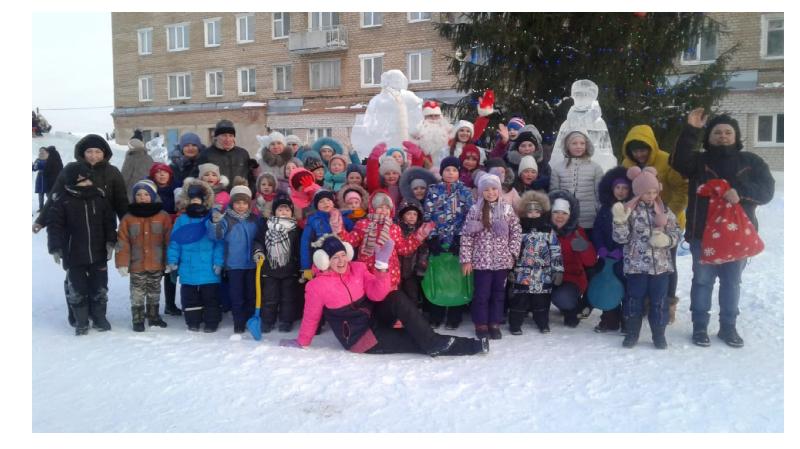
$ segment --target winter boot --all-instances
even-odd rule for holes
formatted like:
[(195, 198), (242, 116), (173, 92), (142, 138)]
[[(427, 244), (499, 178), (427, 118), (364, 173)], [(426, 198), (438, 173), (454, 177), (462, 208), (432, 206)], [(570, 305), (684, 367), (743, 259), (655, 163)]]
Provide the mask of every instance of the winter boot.
[(434, 347), (435, 348), (427, 353), (432, 357), (445, 355), (450, 356), (457, 356), (481, 354), (485, 354), (489, 352), (489, 337), (477, 339), (444, 335), (441, 335), (442, 341)]
[(167, 304), (166, 303), (164, 312), (166, 315), (177, 316), (182, 316), (182, 311), (173, 303), (171, 304)]
[(499, 324), (494, 324), (489, 326), (488, 330), (489, 334), (489, 338), (493, 340), (498, 340), (502, 338), (502, 335)]
[(667, 300), (669, 304), (669, 319), (668, 324), (673, 324), (675, 320), (675, 317), (677, 305), (679, 301), (679, 297), (668, 297)]
[(213, 333), (217, 331), (218, 327), (218, 323), (214, 324), (210, 324), (206, 323), (203, 328), (203, 332), (206, 333)]
[(509, 324), (509, 331), (511, 335), (522, 335), (523, 333), (521, 326), (514, 324)]
[(543, 310), (534, 310), (532, 314), (534, 322), (541, 333), (545, 334), (550, 333), (549, 322), (549, 310), (545, 309)]
[(668, 345), (665, 336), (665, 326), (651, 326), (652, 338), (654, 344), (657, 349), (667, 349)]
[(93, 323), (92, 327), (102, 332), (111, 330), (111, 326), (106, 318), (107, 304), (107, 298), (103, 292), (98, 294), (102, 296), (101, 300), (92, 302), (90, 306), (90, 313)]
[(269, 333), (274, 329), (275, 325), (275, 323), (265, 322), (267, 321), (262, 321), (261, 325), (261, 329), (262, 333)]
[(490, 334), (488, 325), (476, 325), (475, 328), (475, 332), (476, 338), (481, 339), (479, 338), (489, 337)]
[(64, 289), (68, 312), (68, 321), (71, 327), (76, 327), (76, 322), (70, 302), (70, 291), (68, 279), (64, 279)]
[(89, 324), (89, 309), (88, 302), (85, 298), (81, 303), (77, 305), (73, 304), (71, 307), (75, 321), (75, 335), (84, 335), (88, 334)]
[(706, 347), (710, 346), (710, 340), (707, 333), (707, 326), (694, 323), (693, 328), (692, 341), (696, 346)]
[(159, 304), (158, 303), (154, 304), (147, 304), (147, 318), (149, 326), (156, 326), (160, 327), (165, 328), (167, 327), (167, 323), (163, 321), (159, 314)]
[(724, 341), (728, 345), (735, 348), (739, 348), (743, 347), (744, 343), (742, 338), (738, 334), (736, 329), (735, 324), (721, 324), (720, 329), (718, 333), (718, 337)]
[(633, 348), (637, 344), (643, 320), (641, 316), (634, 316), (626, 319), (626, 325), (627, 333), (624, 340), (622, 344), (624, 348)]
[(580, 321), (578, 317), (578, 310), (570, 310), (568, 311), (564, 311), (564, 323), (566, 327), (576, 328), (579, 324)]
[(145, 322), (145, 310), (144, 306), (131, 306), (132, 320), (132, 327), (135, 332), (143, 332), (145, 329), (144, 320)]
[(284, 333), (289, 332), (292, 330), (293, 324), (292, 322), (280, 322), (278, 325), (278, 331)]

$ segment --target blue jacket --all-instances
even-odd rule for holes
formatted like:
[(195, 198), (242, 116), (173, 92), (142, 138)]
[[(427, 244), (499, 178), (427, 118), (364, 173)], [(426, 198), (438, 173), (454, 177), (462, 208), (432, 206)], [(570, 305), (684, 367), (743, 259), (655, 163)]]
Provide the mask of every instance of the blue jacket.
[(45, 187), (45, 177), (44, 173), (47, 162), (48, 161), (40, 159), (36, 159), (33, 163), (32, 168), (33, 171), (38, 171), (35, 183), (35, 193), (48, 193)]
[[(219, 283), (221, 279), (219, 275), (214, 274), (213, 266), (224, 266), (224, 256), (223, 243), (211, 240), (206, 235), (199, 240), (189, 244), (180, 244), (171, 238), (168, 249), (167, 256), (168, 264), (180, 266), (178, 272), (181, 284), (196, 285)], [(173, 227), (172, 234), (185, 225), (202, 221), (203, 217), (193, 218), (186, 214), (182, 214), (176, 221)]]
[(460, 233), (467, 215), (473, 203), (472, 191), (460, 181), (448, 185), (443, 182), (430, 185), (423, 202), (424, 216), (424, 221), (432, 221), (436, 226), (432, 232), (430, 237), (439, 237), (441, 244), (451, 244)]
[[(328, 234), (332, 232), (329, 222), (330, 215), (327, 212), (317, 211), (308, 216), (305, 227), (302, 234), (300, 246), (301, 256), (301, 270), (310, 269), (312, 264), (313, 250), (312, 252), (311, 244), (324, 234)], [(354, 225), (352, 221), (343, 214), (342, 219), (345, 229), (352, 230)]]
[(255, 269), (256, 265), (251, 258), (253, 242), (257, 235), (259, 224), (259, 218), (248, 210), (248, 216), (243, 219), (232, 215), (230, 207), (222, 219), (217, 223), (213, 223), (210, 219), (206, 224), (208, 239), (220, 242), (224, 245), (224, 253), (225, 269), (244, 270)]

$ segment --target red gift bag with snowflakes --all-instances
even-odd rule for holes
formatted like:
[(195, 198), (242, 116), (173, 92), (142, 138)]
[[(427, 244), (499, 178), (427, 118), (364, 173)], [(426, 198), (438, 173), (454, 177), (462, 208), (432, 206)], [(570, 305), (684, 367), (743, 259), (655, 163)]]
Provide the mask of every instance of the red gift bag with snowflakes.
[(698, 187), (697, 192), (698, 196), (709, 197), (709, 203), (706, 224), (702, 239), (702, 253), (700, 261), (705, 264), (720, 264), (745, 259), (759, 254), (764, 248), (764, 244), (758, 235), (754, 226), (747, 216), (740, 204), (731, 204), (722, 197), (732, 187), (725, 179), (713, 179)]

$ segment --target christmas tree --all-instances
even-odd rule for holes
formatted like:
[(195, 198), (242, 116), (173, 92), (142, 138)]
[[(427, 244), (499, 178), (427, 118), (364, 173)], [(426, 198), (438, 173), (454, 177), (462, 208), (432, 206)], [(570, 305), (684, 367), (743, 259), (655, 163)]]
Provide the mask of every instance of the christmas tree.
[(737, 46), (728, 49), (697, 74), (670, 84), (668, 76), (678, 74), (676, 67), (680, 54), (697, 42), (698, 37), (712, 39), (721, 32), (719, 24), (701, 13), (577, 13), (465, 13), (454, 23), (437, 24), (440, 34), (452, 42), (454, 52), (448, 69), (457, 76), (457, 90), (471, 93), (455, 105), (455, 116), (473, 121), (476, 116), (475, 101), (487, 88), (494, 89), (497, 112), (492, 116), (482, 144), (489, 145), (497, 124), (518, 114), (539, 128), (545, 141), (551, 143), (572, 104), (569, 97), (571, 84), (578, 79), (590, 79), (599, 86), (598, 100), (611, 136), (615, 154), (619, 157), (624, 136), (633, 125), (648, 124), (653, 128), (662, 148), (670, 152), (688, 110), (702, 106), (710, 110), (727, 91), (725, 84), (730, 75), (724, 70)]

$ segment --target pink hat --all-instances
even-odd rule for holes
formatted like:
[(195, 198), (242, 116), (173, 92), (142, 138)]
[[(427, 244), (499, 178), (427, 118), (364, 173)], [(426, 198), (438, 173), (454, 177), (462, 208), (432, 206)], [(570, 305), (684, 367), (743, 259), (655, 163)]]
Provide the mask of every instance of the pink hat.
[[(662, 189), (661, 185), (657, 178), (657, 170), (653, 167), (646, 167), (642, 169), (637, 166), (632, 166), (627, 171), (627, 176), (632, 182), (632, 189), (634, 194), (634, 198), (626, 204), (631, 209), (635, 208), (639, 201), (642, 195), (652, 190), (661, 191)], [(667, 222), (667, 218), (664, 212), (663, 204), (660, 198), (656, 198), (655, 205), (655, 227), (661, 227), (665, 226)]]

